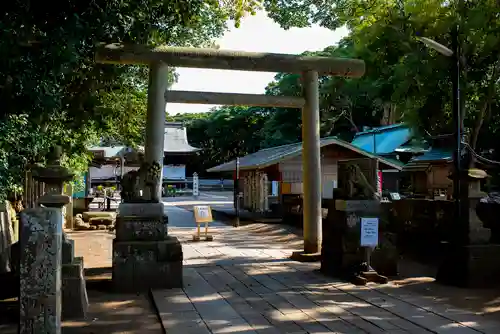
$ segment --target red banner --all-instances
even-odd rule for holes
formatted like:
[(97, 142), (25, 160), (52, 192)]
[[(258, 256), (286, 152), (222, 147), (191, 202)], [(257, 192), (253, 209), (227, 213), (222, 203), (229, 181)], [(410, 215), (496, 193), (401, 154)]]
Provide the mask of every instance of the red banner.
[(382, 186), (383, 180), (382, 175), (382, 171), (378, 170), (380, 171), (377, 171), (377, 192), (380, 194), (382, 194)]

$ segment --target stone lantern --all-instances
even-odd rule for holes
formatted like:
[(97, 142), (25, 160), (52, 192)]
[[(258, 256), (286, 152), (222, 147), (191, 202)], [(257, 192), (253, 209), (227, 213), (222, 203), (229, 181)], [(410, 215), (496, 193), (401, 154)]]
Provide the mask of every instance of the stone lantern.
[(73, 180), (74, 174), (70, 170), (62, 166), (60, 161), (62, 154), (62, 150), (60, 146), (55, 146), (53, 154), (53, 158), (46, 167), (35, 167), (33, 170), (33, 178), (46, 184), (46, 193), (38, 199), (38, 203), (46, 207), (61, 207), (69, 203), (72, 199), (68, 196), (63, 194), (64, 183)]

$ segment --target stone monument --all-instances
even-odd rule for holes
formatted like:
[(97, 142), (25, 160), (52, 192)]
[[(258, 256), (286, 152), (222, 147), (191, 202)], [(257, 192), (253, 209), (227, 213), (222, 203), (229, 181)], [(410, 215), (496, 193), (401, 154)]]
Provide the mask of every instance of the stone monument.
[[(377, 161), (370, 159), (353, 159), (353, 160), (339, 162), (338, 171), (339, 188), (333, 189), (333, 198), (330, 202), (328, 209), (328, 215), (323, 225), (323, 244), (321, 256), (321, 271), (326, 274), (336, 276), (351, 281), (356, 284), (364, 285), (368, 282), (387, 283), (387, 278), (378, 274), (372, 267), (370, 259), (373, 249), (369, 247), (364, 247), (361, 243), (362, 218), (378, 218), (380, 213), (380, 197), (376, 190), (376, 179)], [(377, 232), (377, 238), (381, 238)]]
[(45, 167), (34, 167), (32, 176), (38, 181), (46, 183), (47, 192), (38, 199), (38, 207), (25, 210), (21, 213), (20, 256), (19, 274), (20, 278), (20, 333), (61, 333), (61, 318), (65, 308), (72, 309), (68, 306), (79, 304), (78, 311), (69, 315), (84, 316), (88, 305), (87, 297), (83, 275), (83, 261), (74, 257), (72, 240), (68, 240), (63, 231), (63, 206), (70, 202), (70, 198), (63, 194), (63, 184), (73, 178), (73, 174), (60, 165), (61, 148), (56, 146), (51, 164)]
[(164, 213), (164, 206), (154, 188), (160, 181), (161, 175), (161, 166), (156, 162), (151, 163), (143, 163), (138, 171), (133, 171), (125, 174), (121, 182), (122, 190), (122, 202), (119, 207), (116, 222), (116, 237), (113, 242), (113, 284), (118, 292), (143, 292), (151, 289), (182, 288), (182, 268), (183, 256), (181, 244), (177, 238), (168, 236), (168, 220)]

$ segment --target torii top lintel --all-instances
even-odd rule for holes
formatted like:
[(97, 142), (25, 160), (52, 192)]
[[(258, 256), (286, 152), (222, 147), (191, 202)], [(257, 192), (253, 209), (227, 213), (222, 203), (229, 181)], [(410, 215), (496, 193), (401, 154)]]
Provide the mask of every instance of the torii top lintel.
[(147, 65), (158, 62), (162, 62), (170, 66), (177, 67), (203, 68), (229, 70), (296, 73), (308, 71), (317, 71), (319, 75), (326, 75), (352, 77), (361, 77), (365, 71), (365, 64), (363, 60), (343, 58), (306, 56), (285, 54), (234, 51), (202, 48), (193, 48), (162, 46), (156, 47), (141, 45), (124, 45), (116, 43), (114, 44), (102, 45), (98, 47), (95, 58), (97, 63)]

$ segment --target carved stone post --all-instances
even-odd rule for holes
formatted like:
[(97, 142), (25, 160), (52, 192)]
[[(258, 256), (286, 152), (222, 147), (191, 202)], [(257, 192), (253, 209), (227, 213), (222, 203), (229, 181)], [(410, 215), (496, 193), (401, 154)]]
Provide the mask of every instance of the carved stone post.
[(60, 166), (59, 161), (61, 150), (56, 148), (55, 160), (52, 165), (44, 168), (37, 168), (33, 170), (34, 177), (39, 181), (46, 183), (48, 192), (40, 197), (38, 203), (42, 206), (26, 210), (21, 213), (20, 264), (20, 333), (57, 334), (61, 332), (61, 309), (62, 305), (61, 292), (62, 247), (63, 237), (63, 216), (62, 207), (70, 202), (70, 198), (62, 193), (63, 182), (70, 180), (73, 176), (64, 168)]

